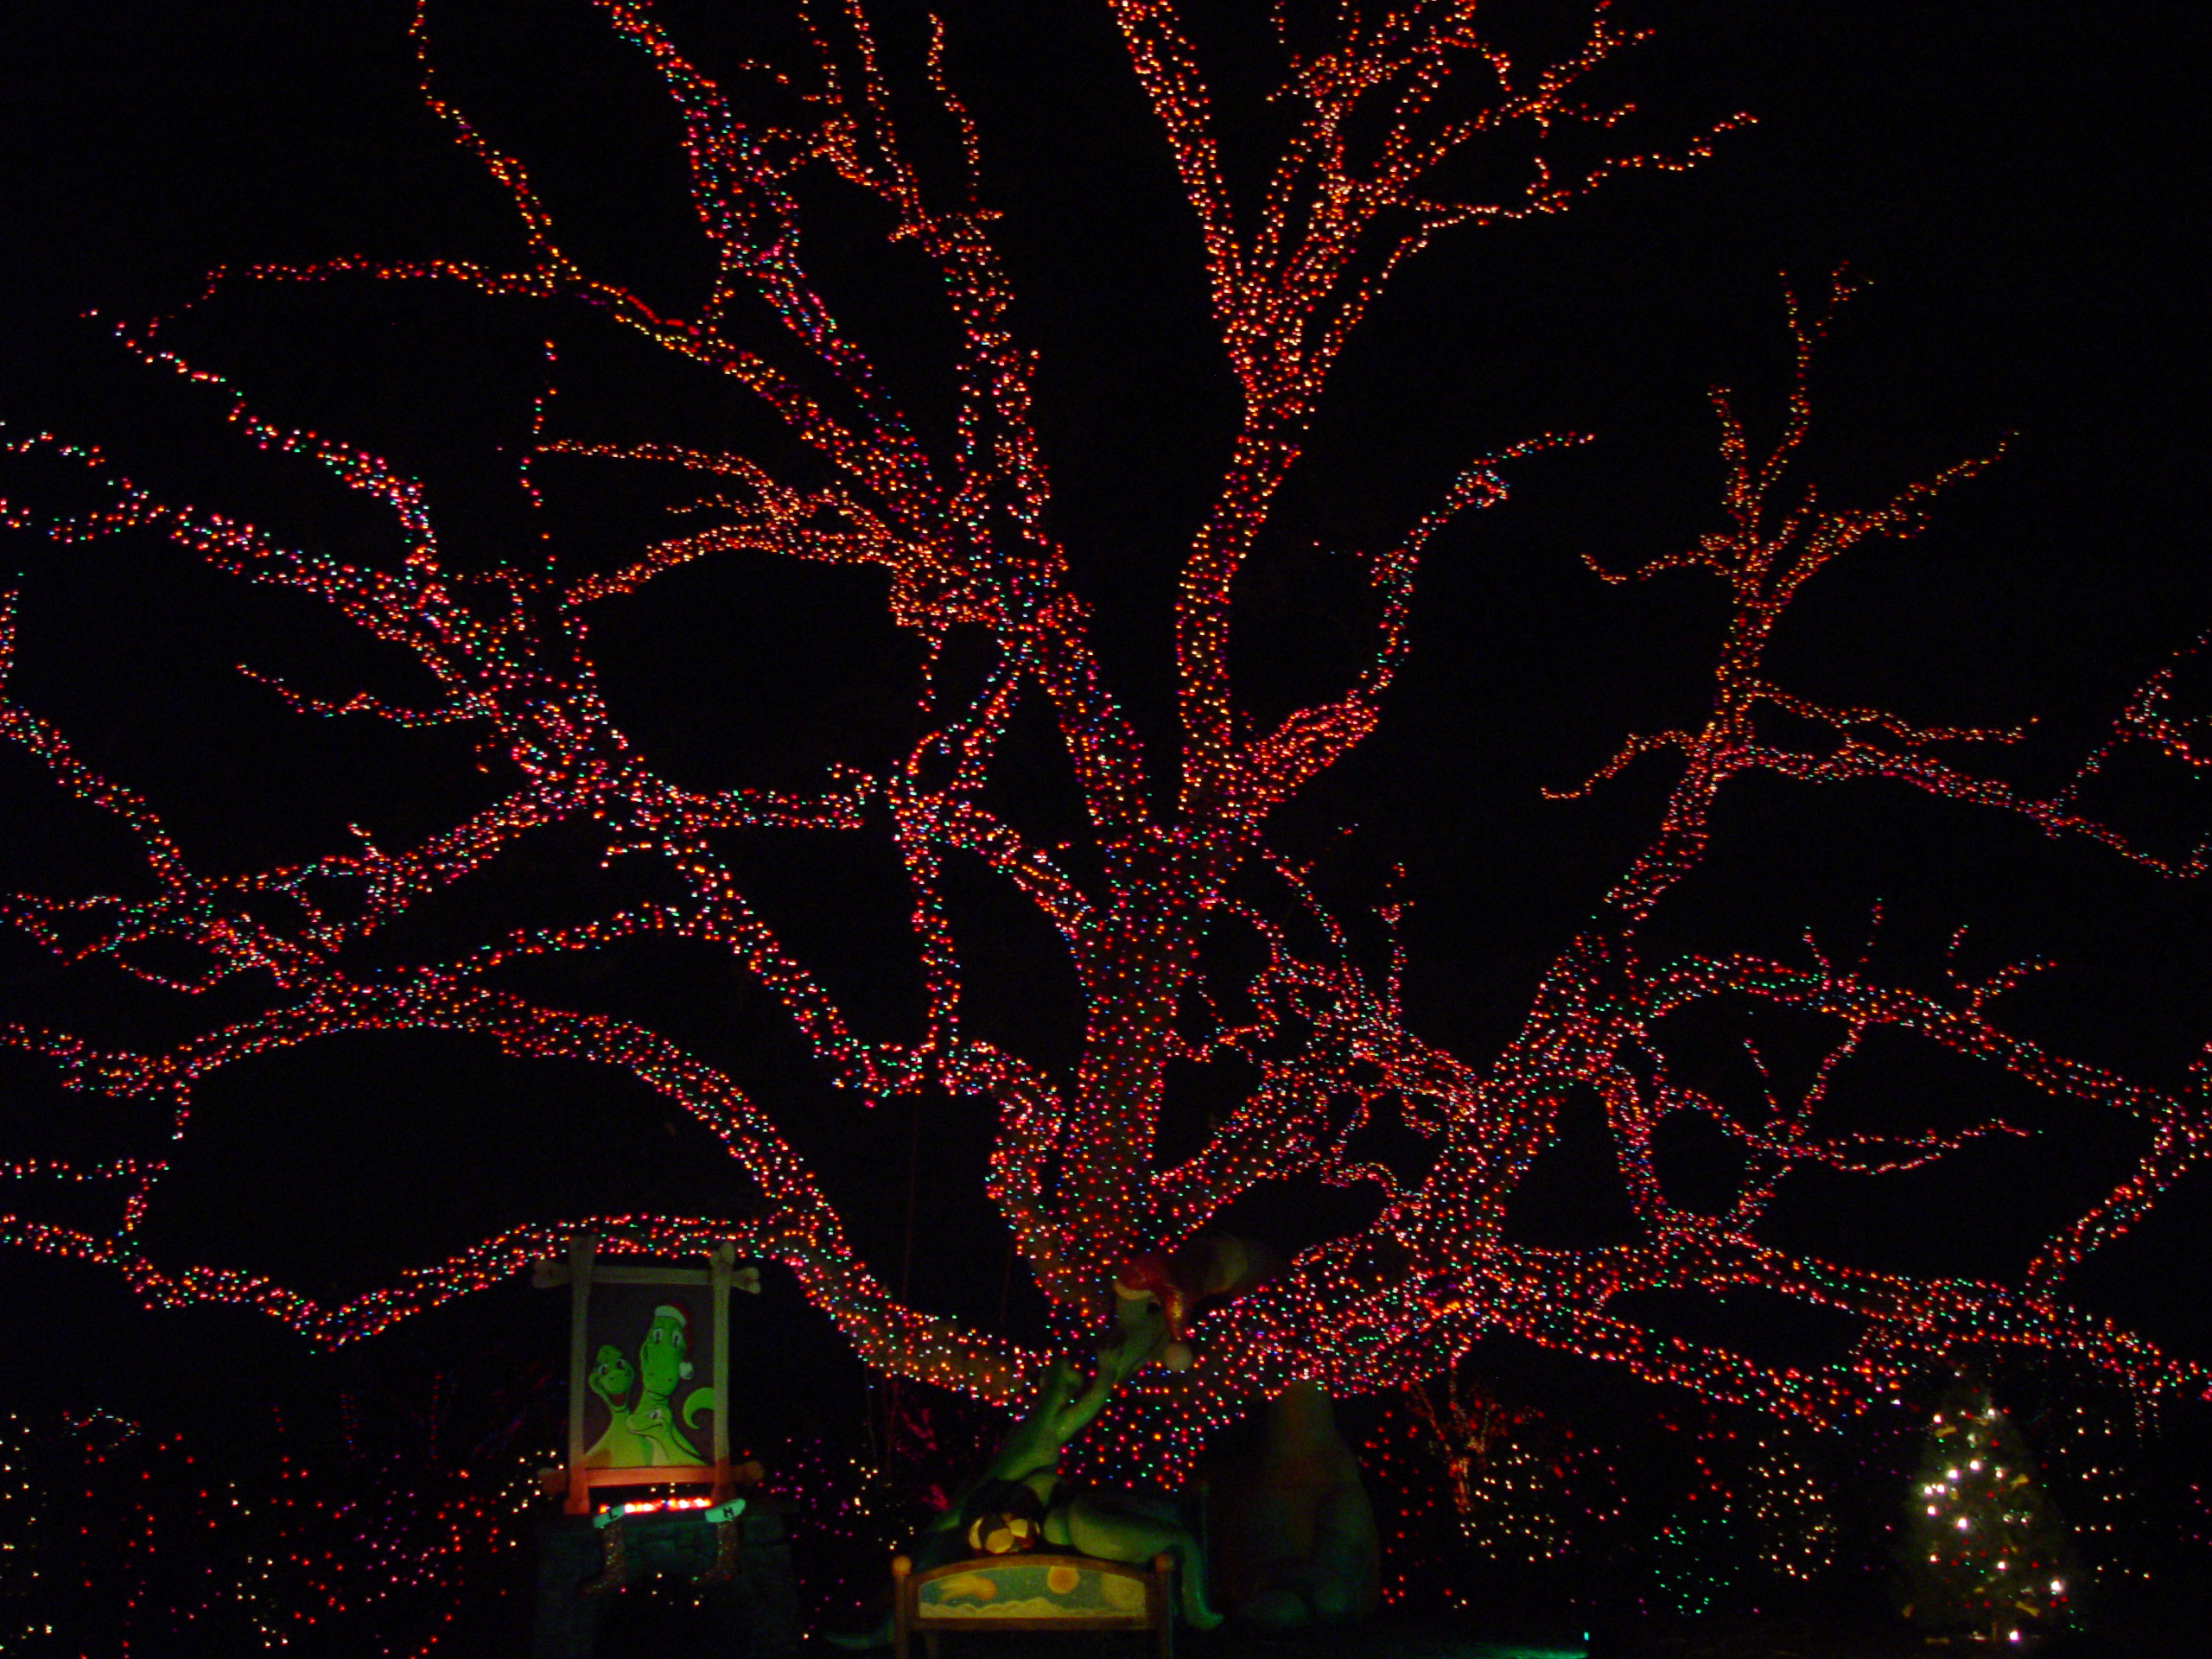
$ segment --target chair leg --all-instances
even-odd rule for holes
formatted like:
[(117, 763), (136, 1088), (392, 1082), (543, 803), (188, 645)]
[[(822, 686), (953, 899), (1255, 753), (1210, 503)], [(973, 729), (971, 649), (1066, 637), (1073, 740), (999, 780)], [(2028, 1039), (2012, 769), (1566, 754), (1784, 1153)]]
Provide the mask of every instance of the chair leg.
[(910, 1659), (910, 1639), (908, 1624), (908, 1579), (912, 1571), (911, 1559), (903, 1554), (896, 1554), (891, 1563), (893, 1586), (893, 1642), (894, 1659)]
[(1152, 1562), (1154, 1582), (1148, 1603), (1154, 1619), (1157, 1659), (1173, 1659), (1174, 1631), (1178, 1616), (1173, 1557), (1166, 1553), (1156, 1555)]

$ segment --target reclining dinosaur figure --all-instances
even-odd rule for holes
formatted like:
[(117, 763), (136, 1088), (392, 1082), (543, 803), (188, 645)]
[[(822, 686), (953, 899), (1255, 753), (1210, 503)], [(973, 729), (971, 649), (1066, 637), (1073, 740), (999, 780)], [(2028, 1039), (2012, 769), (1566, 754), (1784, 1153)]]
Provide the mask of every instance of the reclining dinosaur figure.
[[(1046, 1368), (1027, 1412), (1011, 1427), (991, 1461), (923, 1530), (906, 1553), (918, 1572), (976, 1552), (993, 1533), (1041, 1537), (1050, 1546), (1108, 1560), (1141, 1564), (1165, 1552), (1174, 1560), (1182, 1618), (1193, 1630), (1212, 1630), (1224, 1621), (1210, 1600), (1205, 1552), (1165, 1496), (1093, 1488), (1065, 1479), (1058, 1465), (1066, 1446), (1092, 1421), (1120, 1384), (1155, 1359), (1179, 1370), (1192, 1363), (1187, 1328), (1200, 1300), (1242, 1294), (1280, 1264), (1272, 1253), (1241, 1240), (1205, 1237), (1170, 1255), (1140, 1258), (1116, 1276), (1116, 1328), (1097, 1345), (1094, 1371), (1086, 1383), (1071, 1359), (1058, 1356)], [(828, 1637), (834, 1647), (860, 1650), (889, 1644), (892, 1630), (888, 1618), (869, 1631)]]

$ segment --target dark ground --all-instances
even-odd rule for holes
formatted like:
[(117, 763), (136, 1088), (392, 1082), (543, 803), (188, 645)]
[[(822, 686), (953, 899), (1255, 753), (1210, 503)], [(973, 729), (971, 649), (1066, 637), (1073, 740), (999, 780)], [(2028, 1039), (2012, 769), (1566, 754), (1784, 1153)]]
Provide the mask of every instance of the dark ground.
[[(1210, 1637), (1179, 1633), (1178, 1653), (1186, 1659), (1901, 1659), (1993, 1652), (1986, 1643), (1936, 1643), (1889, 1624), (1864, 1624), (1802, 1618), (1715, 1618), (1701, 1619), (1653, 1619), (1628, 1630), (1554, 1630), (1504, 1633), (1472, 1617), (1460, 1621), (1403, 1622), (1384, 1618), (1359, 1629), (1268, 1637), (1228, 1630)], [(2149, 1624), (2115, 1620), (2096, 1633), (2058, 1637), (2028, 1649), (2047, 1659), (2200, 1659), (2205, 1649), (2202, 1624), (2177, 1619)], [(1136, 1638), (1049, 1639), (1001, 1637), (944, 1641), (942, 1659), (1089, 1659), (1135, 1655), (1146, 1649)]]
[[(1647, 1618), (1631, 1624), (1528, 1619), (1471, 1614), (1423, 1620), (1385, 1614), (1355, 1629), (1269, 1636), (1231, 1627), (1205, 1636), (1178, 1630), (1178, 1659), (1923, 1659), (1993, 1654), (1993, 1643), (1929, 1637), (1891, 1618), (1845, 1613)], [(2003, 1650), (2035, 1653), (2041, 1659), (2202, 1659), (2207, 1649), (2202, 1616), (2177, 1608), (2101, 1614), (2086, 1631), (2056, 1636)], [(1149, 1637), (1109, 1636), (1038, 1637), (1002, 1634), (941, 1639), (940, 1659), (1137, 1659), (1152, 1652)], [(647, 1616), (607, 1629), (600, 1659), (630, 1659), (664, 1654), (677, 1626)], [(818, 1642), (808, 1641), (804, 1653), (828, 1652)]]

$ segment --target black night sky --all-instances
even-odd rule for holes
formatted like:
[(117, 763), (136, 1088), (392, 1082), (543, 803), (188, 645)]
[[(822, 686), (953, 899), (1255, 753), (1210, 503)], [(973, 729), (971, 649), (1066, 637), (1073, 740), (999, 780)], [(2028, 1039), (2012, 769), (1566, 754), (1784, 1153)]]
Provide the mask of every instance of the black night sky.
[[(1818, 472), (1835, 495), (1872, 502), (1910, 479), (2007, 444), (2001, 465), (1965, 485), (1918, 540), (1866, 547), (1824, 574), (1791, 616), (1773, 664), (1805, 696), (1941, 725), (2032, 726), (2024, 742), (1976, 760), (2047, 792), (2069, 777), (2132, 690), (2212, 620), (2197, 499), (2202, 440), (2201, 67), (2174, 38), (2173, 8), (1966, 1), (1791, 6), (1716, 0), (1637, 9), (1655, 35), (1606, 89), (1634, 99), (1637, 146), (1678, 146), (1738, 109), (1758, 124), (1723, 136), (1710, 162), (1618, 180), (1563, 217), (1447, 235), (1395, 283), (1339, 372), (1277, 535), (1240, 589), (1237, 671), (1256, 719), (1313, 702), (1356, 670), (1373, 622), (1345, 549), (1370, 544), (1423, 512), (1469, 457), (1548, 431), (1592, 436), (1518, 465), (1506, 503), (1439, 540), (1423, 566), (1411, 661), (1379, 733), (1281, 817), (1277, 835), (1349, 914), (1410, 900), (1407, 992), (1416, 1027), (1477, 1064), (1512, 1034), (1543, 968), (1649, 831), (1668, 766), (1649, 760), (1591, 798), (1542, 798), (1580, 779), (1630, 731), (1698, 718), (1720, 608), (1709, 578), (1608, 586), (1582, 563), (1623, 569), (1713, 529), (1719, 515), (1709, 385), (1737, 387), (1755, 429), (1770, 427), (1786, 383), (1784, 276), (1806, 291), (1840, 264), (1867, 282), (1816, 371)], [(112, 342), (102, 322), (175, 310), (215, 266), (365, 256), (512, 258), (519, 245), (493, 190), (421, 108), (401, 0), (106, 1), (17, 9), (0, 55), (0, 420), (98, 444), (160, 493), (257, 521), (306, 542), (390, 558), (381, 523), (308, 466), (256, 453), (191, 390)], [(1053, 512), (1118, 685), (1153, 741), (1167, 742), (1176, 560), (1203, 513), (1234, 429), (1231, 390), (1205, 311), (1196, 232), (1104, 8), (1090, 1), (944, 0), (950, 71), (981, 132), (1019, 327), (1040, 353)], [(267, 1273), (313, 1295), (347, 1295), (502, 1229), (567, 1214), (744, 1214), (705, 1134), (639, 1087), (455, 1038), (348, 1038), (245, 1063), (203, 1088), (148, 1236), (157, 1257)], [(366, 832), (402, 845), (491, 798), (466, 728), (405, 732), (290, 713), (241, 663), (317, 696), (416, 690), (393, 654), (294, 594), (247, 588), (149, 537), (57, 547), (5, 538), (21, 595), (12, 695), (139, 791), (216, 869), (311, 856)], [(1732, 785), (1715, 855), (1647, 936), (1668, 947), (1857, 952), (1879, 905), (1873, 961), (1930, 987), (2028, 957), (2052, 963), (2007, 1001), (2011, 1025), (2083, 1060), (2183, 1087), (2212, 1020), (2212, 930), (2203, 889), (1901, 787)], [(760, 419), (732, 390), (655, 359), (582, 311), (335, 280), (236, 290), (173, 336), (262, 412), (387, 455), (425, 481), (448, 551), (478, 561), (535, 535), (516, 484), (543, 341), (559, 336), (562, 386), (552, 421), (571, 436), (744, 445)], [(762, 559), (708, 562), (607, 606), (594, 637), (616, 720), (679, 781), (806, 787), (831, 763), (880, 766), (910, 739), (917, 649), (886, 620), (874, 575)], [(729, 1069), (767, 1103), (841, 1201), (856, 1244), (921, 1304), (1040, 1332), (1041, 1303), (1003, 1268), (1004, 1237), (980, 1192), (986, 1129), (931, 1098), (880, 1107), (872, 1122), (816, 1076), (771, 1001), (725, 960), (673, 945), (550, 967), (533, 988), (648, 1019)], [(400, 1385), (463, 1354), (545, 1368), (559, 1352), (559, 1310), (518, 1286), (330, 1358), (247, 1313), (139, 1310), (110, 1274), (22, 1254), (0, 1255), (0, 1301), (18, 1351), (0, 1405), (23, 1410), (98, 1396), (124, 1412), (219, 1421), (238, 1392), (312, 1398), (374, 1377)], [(448, 94), (528, 159), (579, 254), (680, 307), (705, 270), (683, 196), (677, 133), (641, 61), (580, 0), (442, 0), (430, 10)], [(2044, 1132), (1884, 1182), (1808, 1178), (1777, 1232), (1803, 1248), (1876, 1267), (2007, 1278), (2058, 1219), (2107, 1188), (2139, 1138), (2001, 1075), (1878, 1044), (1851, 1076), (1867, 1121), (1955, 1126), (1995, 1110)], [(887, 837), (763, 834), (738, 855), (760, 904), (868, 1030), (912, 1027), (917, 982)], [(829, 286), (925, 432), (943, 423), (942, 326), (910, 257), (825, 193), (812, 227)], [(515, 925), (601, 909), (650, 879), (548, 834), (410, 916), (376, 948), (401, 962)], [(2077, 1281), (2085, 1305), (2211, 1361), (2206, 1185), (2183, 1182), (2152, 1220), (2094, 1261)], [(244, 985), (188, 1003), (99, 966), (63, 969), (32, 940), (0, 936), (0, 1018), (154, 1046), (248, 1009)], [(133, 889), (123, 842), (13, 751), (0, 755), (0, 888), (59, 894)], [(970, 894), (980, 1028), (1063, 1059), (1072, 1050), (1067, 970), (1034, 920), (987, 890)], [(763, 1421), (859, 1416), (862, 1385), (827, 1325), (785, 1283), (741, 1312), (783, 1363), (755, 1381)], [(62, 1091), (50, 1073), (1, 1056), (1, 1159), (128, 1155), (152, 1128)], [(1515, 1217), (1523, 1236), (1597, 1243), (1619, 1225), (1595, 1112), (1534, 1171)], [(1235, 167), (1268, 130), (1264, 7), (1229, 0), (1194, 6)], [(2100, 804), (2158, 851), (2212, 830), (2212, 810), (2177, 766), (2113, 779)], [(1373, 1199), (1285, 1182), (1235, 1221), (1287, 1249), (1365, 1218)], [(753, 50), (772, 7), (669, 0), (675, 35), (710, 67)], [(565, 507), (560, 534), (579, 549), (636, 544), (657, 505), (606, 489)], [(99, 1187), (0, 1183), (0, 1210), (100, 1229), (113, 1224)], [(1706, 1087), (1741, 1088), (1739, 1029), (1692, 1033), (1682, 1058)], [(1776, 1358), (1823, 1359), (1835, 1335), (1816, 1321), (1763, 1330)], [(1534, 45), (1564, 10), (1503, 6), (1499, 28)], [(893, 56), (920, 50), (920, 7), (887, 9)], [(1620, 1388), (1548, 1361), (1525, 1386)]]

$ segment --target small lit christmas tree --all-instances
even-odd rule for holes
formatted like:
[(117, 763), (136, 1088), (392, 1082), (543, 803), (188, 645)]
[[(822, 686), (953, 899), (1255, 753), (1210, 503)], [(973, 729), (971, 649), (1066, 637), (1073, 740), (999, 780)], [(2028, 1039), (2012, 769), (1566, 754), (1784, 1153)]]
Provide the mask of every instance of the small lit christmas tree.
[(1981, 1638), (2010, 1643), (2070, 1623), (2075, 1585), (2075, 1563), (2065, 1526), (2044, 1491), (2019, 1433), (1980, 1382), (1961, 1378), (1932, 1420), (1923, 1456), (1912, 1484), (1902, 1561), (1901, 1602), (1905, 1617), (1930, 1630), (1966, 1631)]

